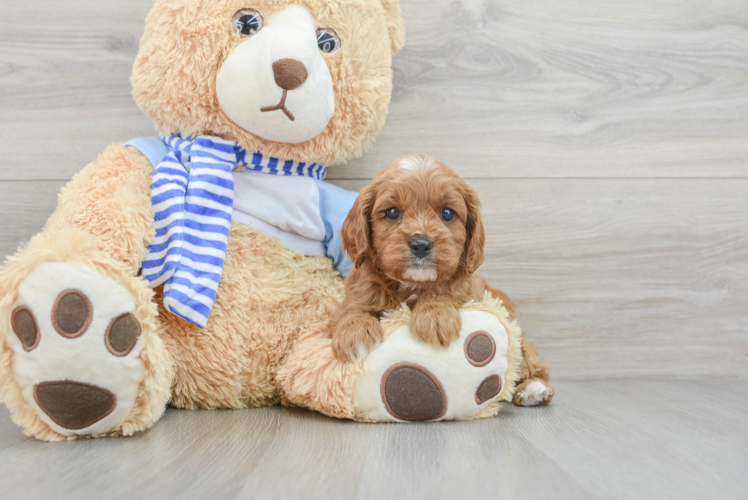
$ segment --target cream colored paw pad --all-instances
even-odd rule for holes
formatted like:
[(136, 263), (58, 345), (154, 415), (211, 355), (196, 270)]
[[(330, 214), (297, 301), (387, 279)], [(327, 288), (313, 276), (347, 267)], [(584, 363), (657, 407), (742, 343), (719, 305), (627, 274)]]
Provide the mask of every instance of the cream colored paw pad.
[(25, 400), (52, 429), (65, 436), (98, 434), (107, 432), (123, 422), (133, 408), (145, 370), (140, 354), (144, 344), (139, 323), (133, 314), (136, 306), (134, 297), (118, 283), (87, 268), (77, 268), (64, 263), (48, 263), (40, 266), (19, 286), (18, 295), (11, 317), (12, 334), (8, 335), (8, 343), (14, 352), (13, 369), (16, 381), (21, 387)]
[(406, 324), (398, 326), (366, 359), (354, 390), (354, 404), (360, 419), (378, 421), (417, 421), (454, 420), (474, 417), (501, 393), (507, 368), (508, 333), (496, 316), (487, 312), (463, 310), (461, 314), (463, 326), (460, 337), (446, 349), (438, 349), (417, 340), (411, 335)]

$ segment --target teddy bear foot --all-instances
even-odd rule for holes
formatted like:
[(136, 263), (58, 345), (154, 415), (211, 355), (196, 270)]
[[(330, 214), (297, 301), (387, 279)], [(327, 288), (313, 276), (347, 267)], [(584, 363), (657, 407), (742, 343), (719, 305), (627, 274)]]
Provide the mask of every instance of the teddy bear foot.
[[(461, 310), (463, 327), (459, 338), (446, 349), (438, 349), (417, 340), (411, 335), (406, 324), (401, 325), (389, 335), (383, 343), (369, 354), (356, 386), (354, 399), (359, 419), (374, 421), (422, 421), (467, 419), (494, 415), (498, 410), (497, 400), (502, 396), (506, 399), (511, 393), (514, 377), (509, 371), (510, 336), (496, 315), (485, 311)], [(509, 374), (510, 380), (508, 385), (506, 378)]]
[(460, 336), (445, 349), (438, 349), (417, 340), (410, 334), (409, 327), (411, 310), (405, 305), (395, 311), (386, 312), (381, 322), (386, 338), (361, 361), (356, 363), (341, 362), (333, 355), (332, 342), (323, 322), (302, 333), (277, 375), (284, 405), (305, 407), (336, 418), (346, 418), (366, 422), (401, 422), (459, 420), (490, 417), (497, 414), (500, 401), (510, 401), (519, 375), (522, 361), (521, 330), (501, 302), (486, 292), (481, 302), (472, 301), (461, 308), (462, 328)]
[(135, 315), (138, 305), (134, 296), (121, 284), (86, 267), (74, 267), (66, 263), (54, 262), (41, 264), (20, 284), (16, 300), (11, 309), (11, 330), (7, 335), (8, 344), (13, 352), (12, 376), (20, 390), (23, 400), (50, 429), (65, 438), (121, 432), (123, 423), (133, 411), (146, 370), (141, 354), (146, 344), (140, 322)]

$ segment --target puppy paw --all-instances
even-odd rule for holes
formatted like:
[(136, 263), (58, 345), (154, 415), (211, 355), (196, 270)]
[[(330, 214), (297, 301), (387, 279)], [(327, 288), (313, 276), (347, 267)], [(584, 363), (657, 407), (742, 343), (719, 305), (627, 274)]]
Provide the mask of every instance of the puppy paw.
[(343, 318), (334, 328), (332, 336), (332, 347), (335, 358), (342, 362), (358, 362), (364, 359), (372, 349), (382, 342), (384, 332), (378, 320), (369, 314), (355, 314)]
[(431, 306), (427, 305), (420, 308), (416, 307), (411, 316), (410, 323), (410, 331), (412, 335), (420, 341), (435, 347), (447, 348), (452, 342), (460, 337), (460, 332), (462, 325), (461, 317), (459, 312), (456, 308), (439, 305)]
[(518, 406), (523, 406), (527, 407), (541, 405), (546, 405), (550, 403), (550, 401), (554, 394), (551, 387), (542, 381), (538, 380), (531, 380), (533, 381), (528, 381), (518, 386), (513, 399), (514, 404)]

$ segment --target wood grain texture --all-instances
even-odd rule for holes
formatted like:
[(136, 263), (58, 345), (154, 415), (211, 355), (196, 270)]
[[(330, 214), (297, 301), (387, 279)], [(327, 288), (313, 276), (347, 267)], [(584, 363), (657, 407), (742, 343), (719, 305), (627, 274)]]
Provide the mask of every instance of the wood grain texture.
[[(362, 158), (331, 170), (331, 178), (368, 179), (399, 155), (425, 151), (456, 167), (465, 177), (748, 177), (748, 11), (743, 0), (664, 2), (631, 0), (613, 3), (584, 0), (526, 2), (519, 0), (410, 0), (402, 4), (409, 42), (395, 60), (395, 88), (389, 119), (374, 149)], [(139, 112), (130, 95), (130, 69), (152, 0), (77, 0), (63, 3), (50, 0), (3, 1), (0, 22), (0, 146), (4, 153), (0, 179), (67, 179), (95, 157), (108, 144), (154, 133), (151, 123)], [(56, 20), (40, 28), (40, 17)]]
[[(0, 434), (0, 488), (4, 499), (175, 498), (239, 498), (414, 499), (487, 498), (536, 499), (746, 498), (748, 459), (741, 444), (748, 438), (748, 387), (737, 381), (635, 381), (565, 382), (558, 384), (558, 396), (549, 408), (521, 408), (504, 404), (498, 417), (481, 421), (432, 424), (360, 424), (330, 419), (317, 414), (281, 408), (222, 411), (170, 410), (152, 430), (127, 439), (108, 439), (49, 444), (24, 439), (20, 431)], [(0, 410), (0, 432), (10, 418), (4, 408)]]
[(153, 124), (139, 110), (131, 97), (130, 70), (136, 54), (146, 15), (153, 4), (152, 0), (122, 0), (99, 2), (92, 0), (75, 0), (61, 3), (50, 0), (33, 0), (21, 2), (4, 0), (0, 3), (3, 13), (0, 19), (0, 148), (8, 154), (3, 157), (0, 180), (63, 180), (68, 179), (96, 157), (108, 144), (154, 134)]
[[(748, 180), (641, 179), (637, 180), (605, 179), (484, 179), (470, 182), (480, 190), (487, 236), (486, 261), (479, 271), (490, 283), (504, 290), (518, 304), (522, 325), (551, 368), (554, 378), (589, 378), (656, 375), (691, 378), (702, 376), (748, 376)], [(348, 181), (339, 184), (356, 190), (364, 183)]]
[(0, 183), (0, 235), (0, 255), (3, 261), (6, 257), (15, 253), (20, 246), (26, 243), (43, 228), (45, 223), (56, 207), (58, 194), (65, 182), (61, 181), (5, 181)]
[(628, 0), (608, 3), (590, 0), (553, 1), (494, 0), (420, 1), (401, 2), (407, 27), (407, 44), (395, 62), (396, 86), (389, 119), (372, 153), (332, 172), (342, 178), (369, 177), (395, 158), (413, 152), (426, 152), (455, 167), (464, 177), (685, 177), (748, 176), (748, 7), (743, 0), (720, 0), (715, 2)]

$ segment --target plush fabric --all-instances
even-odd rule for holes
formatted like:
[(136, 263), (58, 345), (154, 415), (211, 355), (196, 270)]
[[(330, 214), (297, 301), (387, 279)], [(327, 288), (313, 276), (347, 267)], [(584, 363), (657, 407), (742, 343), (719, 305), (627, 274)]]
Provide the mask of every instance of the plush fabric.
[[(257, 153), (251, 154), (234, 143), (210, 136), (183, 138), (179, 136), (162, 137), (169, 150), (160, 160), (149, 159), (155, 168), (151, 189), (151, 197), (154, 213), (155, 238), (148, 247), (148, 253), (142, 265), (144, 279), (154, 286), (164, 284), (164, 302), (171, 312), (201, 327), (205, 328), (216, 297), (216, 291), (222, 274), (230, 225), (233, 219), (236, 190), (235, 170), (247, 170), (277, 177), (305, 177), (322, 181), (327, 169), (322, 165), (280, 160)], [(239, 192), (239, 205), (260, 205), (255, 212), (268, 222), (275, 214), (286, 215), (288, 221), (281, 218), (275, 224), (286, 227), (303, 218), (304, 214), (284, 213), (288, 208), (277, 205), (293, 196), (293, 186), (299, 182), (286, 180), (287, 187), (279, 192), (278, 200), (267, 197), (263, 193)], [(319, 219), (320, 241), (325, 241), (325, 225), (327, 212), (319, 210), (313, 214)], [(351, 205), (349, 195), (344, 194), (332, 202), (333, 207), (342, 204), (346, 214)], [(127, 143), (137, 148), (142, 143), (146, 157), (154, 148), (143, 139)], [(239, 173), (243, 182), (252, 178)], [(257, 184), (266, 179), (254, 177)], [(320, 209), (319, 194), (315, 204)]]
[[(131, 410), (125, 419), (104, 433), (91, 433), (95, 435), (128, 435), (151, 426), (163, 413), (170, 396), (170, 388), (174, 370), (173, 361), (160, 334), (160, 326), (156, 318), (157, 306), (153, 300), (153, 291), (141, 280), (131, 274), (126, 263), (115, 261), (103, 241), (112, 242), (114, 228), (98, 227), (98, 238), (69, 224), (69, 227), (48, 230), (34, 237), (23, 251), (9, 259), (0, 276), (0, 321), (4, 325), (10, 323), (9, 315), (19, 298), (19, 288), (34, 272), (49, 264), (63, 262), (70, 266), (92, 270), (105, 279), (111, 279), (135, 300), (134, 314), (141, 326), (141, 352), (139, 358), (145, 370), (143, 378), (137, 386), (137, 395)], [(11, 411), (13, 421), (23, 428), (27, 435), (50, 441), (78, 438), (77, 434), (66, 435), (58, 432), (42, 419), (34, 407), (24, 395), (23, 385), (17, 380), (15, 371), (19, 361), (9, 343), (13, 334), (9, 332), (2, 339), (0, 346), (0, 398)], [(100, 210), (93, 210), (92, 202), (101, 194), (89, 192), (90, 196), (79, 193), (82, 204), (88, 208), (87, 214), (95, 219), (114, 206), (105, 206)], [(73, 371), (79, 369), (69, 357), (55, 361), (59, 369), (57, 379), (64, 379), (67, 368)], [(110, 148), (104, 156), (111, 161), (116, 159), (116, 148)], [(77, 187), (74, 180), (64, 194), (69, 195)], [(58, 222), (60, 218), (52, 218), (48, 224)], [(45, 341), (43, 330), (40, 345)], [(79, 176), (89, 173), (84, 170)], [(127, 238), (120, 240), (124, 244)]]
[[(342, 249), (334, 227), (324, 224), (326, 256), (309, 256), (286, 249), (279, 240), (248, 224), (230, 223), (223, 267), (210, 317), (204, 329), (167, 311), (163, 287), (149, 288), (142, 265), (158, 229), (151, 200), (154, 165), (134, 147), (113, 144), (68, 183), (43, 231), (8, 260), (0, 272), (0, 398), (27, 435), (50, 441), (89, 437), (130, 435), (156, 424), (167, 404), (180, 408), (241, 408), (281, 403), (307, 407), (335, 417), (374, 420), (389, 419), (357, 408), (356, 387), (367, 369), (366, 362), (344, 364), (335, 360), (323, 327), (344, 296), (343, 280), (333, 265)], [(292, 136), (318, 126), (317, 115), (302, 112), (293, 120), (280, 110), (252, 114), (260, 131), (282, 119), (290, 121), (262, 136), (237, 123), (250, 115), (217, 97), (216, 79), (228, 58), (263, 44), (252, 44), (252, 29), (236, 29), (235, 15), (248, 8), (242, 0), (157, 0), (149, 16), (132, 76), (134, 98), (163, 135), (214, 136), (249, 151), (309, 164), (335, 164), (362, 155), (384, 122), (391, 91), (392, 56), (404, 41), (397, 0), (266, 0), (258, 0), (251, 5), (271, 27), (304, 32), (295, 40), (306, 45), (291, 55), (304, 53), (309, 82), (320, 72), (329, 74), (335, 110), (318, 135), (298, 144)], [(516, 327), (499, 303), (488, 298), (481, 305), (491, 321), (470, 327), (490, 331), (499, 352), (495, 365), (473, 366), (459, 348), (446, 356), (460, 358), (466, 397), (453, 419), (495, 414), (497, 399), (508, 397), (520, 362)], [(265, 60), (263, 85), (283, 83), (290, 114), (295, 92), (302, 90), (301, 73), (297, 63), (284, 63), (277, 72), (274, 63), (288, 57), (271, 46), (258, 60)], [(420, 398), (393, 400), (390, 414), (419, 419), (449, 409), (449, 400), (459, 390), (443, 379), (432, 383), (446, 387), (441, 400), (424, 408)], [(340, 39), (340, 50), (316, 50), (318, 30)], [(320, 211), (330, 210), (335, 193), (318, 186)], [(416, 361), (442, 378), (450, 376), (426, 359)], [(504, 389), (497, 395), (497, 374)], [(323, 87), (318, 95), (325, 99), (329, 89)], [(291, 66), (296, 74), (279, 75)], [(342, 219), (344, 210), (335, 210), (335, 218)], [(272, 140), (279, 133), (286, 142)]]
[[(407, 306), (385, 314), (382, 323), (387, 338), (366, 360), (355, 363), (342, 363), (333, 356), (330, 339), (321, 324), (313, 325), (301, 334), (279, 371), (277, 377), (282, 390), (284, 404), (306, 407), (333, 417), (352, 419), (368, 422), (389, 421), (403, 421), (386, 412), (380, 388), (383, 372), (394, 365), (415, 362), (435, 375), (439, 384), (444, 386), (449, 406), (439, 419), (462, 419), (485, 418), (496, 415), (499, 408), (498, 402), (510, 399), (520, 375), (521, 353), (521, 329), (500, 300), (486, 293), (482, 301), (474, 301), (464, 305), (460, 312), (466, 320), (462, 337), (447, 350), (440, 351), (415, 340), (406, 333), (411, 311)], [(477, 369), (466, 360), (463, 351), (463, 343), (476, 328), (482, 331), (488, 328), (499, 342), (497, 355), (491, 362)], [(501, 379), (500, 392), (477, 404), (473, 397), (483, 380), (497, 376)]]
[[(252, 227), (234, 222), (230, 229), (223, 273), (209, 321), (203, 330), (165, 310), (162, 286), (153, 291), (139, 275), (148, 247), (156, 235), (150, 197), (154, 168), (145, 156), (132, 147), (112, 145), (72, 179), (60, 194), (58, 205), (42, 232), (5, 263), (0, 276), (0, 398), (10, 409), (14, 420), (28, 434), (44, 440), (73, 439), (80, 436), (128, 435), (152, 426), (163, 413), (166, 403), (183, 408), (238, 408), (290, 401), (279, 385), (277, 373), (300, 335), (312, 325), (322, 325), (343, 296), (342, 279), (327, 256), (310, 257), (285, 249), (280, 241)], [(369, 0), (259, 0), (252, 5), (272, 26), (274, 15), (295, 3), (313, 15), (319, 29), (333, 30), (341, 40), (340, 50), (329, 54), (320, 52), (313, 57), (324, 62), (332, 90), (334, 112), (320, 134), (301, 143), (272, 141), (239, 126), (220, 105), (216, 90), (216, 77), (227, 59), (247, 40), (232, 30), (232, 16), (246, 6), (241, 0), (157, 0), (148, 18), (131, 79), (135, 101), (153, 121), (158, 132), (165, 135), (215, 136), (262, 155), (312, 164), (334, 165), (359, 156), (370, 146), (385, 119), (392, 86), (392, 55), (402, 45), (403, 31), (396, 1)], [(123, 394), (109, 415), (128, 413), (111, 427), (105, 419), (79, 430), (53, 427), (25, 391), (15, 371), (26, 325), (16, 333), (11, 322), (14, 313), (28, 309), (40, 322), (37, 352), (40, 367), (51, 357), (45, 347), (53, 342), (64, 346), (79, 365), (109, 367), (108, 375), (83, 381), (106, 391), (82, 390), (79, 385), (45, 385), (44, 405), (57, 415), (59, 398), (67, 394)], [(40, 319), (52, 317), (48, 302), (65, 295), (68, 284), (84, 283), (94, 311), (93, 323), (76, 339), (65, 339)], [(113, 324), (123, 312), (104, 306), (109, 296), (91, 285), (111, 279), (132, 298), (132, 314), (140, 327), (140, 336), (131, 352), (121, 358), (106, 345), (109, 334), (100, 325)], [(133, 385), (116, 366), (117, 361), (134, 355), (143, 367), (142, 381)], [(18, 293), (30, 276), (47, 286), (41, 303)], [(338, 238), (325, 226), (325, 243), (341, 252)], [(58, 360), (48, 366), (62, 377), (73, 368)], [(44, 264), (64, 265), (66, 279), (52, 280), (56, 268)], [(282, 59), (282, 55), (268, 55), (268, 78), (273, 78), (272, 58)], [(280, 110), (260, 115), (262, 119), (275, 113), (273, 120), (286, 116)], [(305, 88), (287, 90), (290, 112), (293, 94)], [(321, 68), (308, 66), (308, 79)], [(326, 398), (325, 394), (308, 394), (308, 398)], [(124, 394), (136, 394), (133, 403)], [(310, 43), (317, 46), (313, 30)], [(64, 391), (49, 395), (57, 387)], [(320, 191), (321, 206), (326, 195)], [(327, 406), (335, 408), (334, 397)]]
[(253, 0), (251, 7), (267, 17), (291, 4), (305, 5), (317, 19), (320, 28), (333, 28), (342, 39), (342, 48), (335, 55), (325, 57), (333, 83), (335, 112), (324, 131), (312, 139), (298, 144), (275, 142), (263, 139), (230, 120), (219, 104), (216, 89), (216, 77), (223, 63), (242, 40), (232, 34), (227, 23), (237, 11), (248, 6), (244, 0), (158, 0), (149, 15), (132, 75), (133, 95), (143, 111), (153, 119), (158, 131), (167, 135), (179, 133), (196, 137), (207, 132), (237, 142), (249, 151), (259, 151), (275, 157), (333, 165), (360, 156), (371, 144), (384, 122), (392, 88), (392, 54), (403, 45), (404, 33), (397, 0), (307, 0), (300, 2), (285, 0)]

